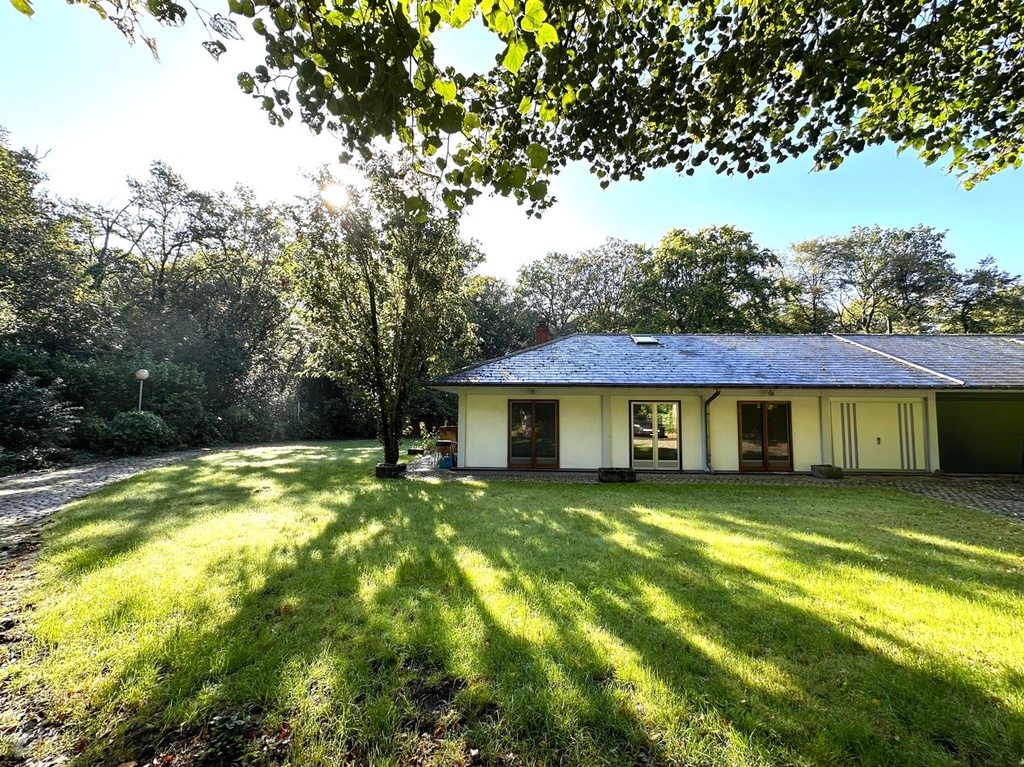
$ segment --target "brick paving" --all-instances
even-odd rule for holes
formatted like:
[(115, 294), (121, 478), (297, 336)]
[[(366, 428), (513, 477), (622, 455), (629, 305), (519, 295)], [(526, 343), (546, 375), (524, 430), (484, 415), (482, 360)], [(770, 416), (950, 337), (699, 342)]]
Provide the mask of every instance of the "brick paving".
[[(822, 479), (809, 474), (659, 473), (639, 473), (639, 481), (646, 484), (698, 484), (771, 485), (825, 487), (877, 487), (898, 490), (1006, 517), (1024, 522), (1024, 479), (1018, 476), (900, 475), (849, 475), (839, 480)], [(412, 480), (471, 481), (512, 481), (542, 483), (557, 483), (598, 484), (597, 473), (593, 471), (563, 471), (449, 470), (436, 468), (432, 457), (425, 457), (410, 464), (406, 476)]]

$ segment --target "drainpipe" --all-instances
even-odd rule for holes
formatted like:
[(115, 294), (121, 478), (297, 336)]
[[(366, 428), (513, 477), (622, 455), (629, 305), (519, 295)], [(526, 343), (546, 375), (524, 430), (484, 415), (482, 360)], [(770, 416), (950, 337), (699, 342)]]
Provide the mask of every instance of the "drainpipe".
[(706, 462), (709, 473), (713, 474), (714, 470), (711, 461), (710, 417), (710, 404), (721, 395), (721, 390), (717, 387), (715, 392), (704, 402), (704, 418), (705, 438)]

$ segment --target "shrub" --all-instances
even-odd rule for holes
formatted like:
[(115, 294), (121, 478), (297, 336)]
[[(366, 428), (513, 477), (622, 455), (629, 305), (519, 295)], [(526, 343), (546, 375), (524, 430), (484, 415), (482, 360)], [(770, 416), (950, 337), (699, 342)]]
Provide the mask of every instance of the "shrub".
[(234, 406), (223, 409), (219, 415), (218, 430), (225, 441), (236, 443), (255, 443), (271, 441), (278, 437), (278, 428), (273, 419), (268, 413), (255, 408), (244, 406)]
[(58, 378), (48, 386), (41, 385), (39, 379), (17, 370), (0, 387), (0, 474), (44, 467), (48, 464), (67, 460), (70, 456), (66, 449), (72, 429), (78, 421), (73, 408), (61, 399), (62, 383)]
[(117, 414), (105, 428), (105, 441), (114, 452), (132, 455), (139, 455), (173, 445), (177, 440), (177, 436), (160, 416), (146, 411), (130, 411)]
[(208, 444), (216, 440), (217, 432), (204, 408), (203, 401), (195, 391), (179, 391), (171, 393), (153, 405), (152, 410), (163, 419), (176, 433), (179, 439), (190, 445)]

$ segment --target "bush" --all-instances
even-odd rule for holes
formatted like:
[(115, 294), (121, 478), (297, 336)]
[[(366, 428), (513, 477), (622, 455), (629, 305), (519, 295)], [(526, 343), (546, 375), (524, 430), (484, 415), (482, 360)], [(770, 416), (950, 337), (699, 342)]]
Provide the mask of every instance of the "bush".
[(216, 440), (218, 436), (217, 431), (205, 410), (203, 401), (195, 391), (179, 391), (171, 393), (153, 405), (152, 410), (161, 417), (176, 433), (180, 440), (190, 445), (199, 445), (208, 444)]
[(105, 441), (114, 452), (132, 455), (140, 455), (173, 445), (177, 440), (177, 436), (161, 417), (153, 413), (142, 411), (130, 411), (117, 414), (105, 428)]
[(49, 464), (68, 460), (70, 455), (66, 449), (72, 429), (78, 421), (73, 408), (61, 399), (62, 383), (58, 378), (48, 386), (41, 385), (39, 379), (17, 370), (0, 387), (0, 474), (45, 467)]
[(279, 436), (277, 426), (272, 417), (267, 413), (257, 409), (245, 406), (232, 406), (221, 411), (219, 415), (218, 430), (222, 438), (226, 441), (234, 443), (256, 443), (273, 441)]

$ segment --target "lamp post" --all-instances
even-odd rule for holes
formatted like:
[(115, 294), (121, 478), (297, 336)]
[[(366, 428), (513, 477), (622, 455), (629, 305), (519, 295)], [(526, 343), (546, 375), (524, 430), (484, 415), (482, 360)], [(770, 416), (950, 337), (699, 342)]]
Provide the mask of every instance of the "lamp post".
[(139, 382), (139, 388), (138, 409), (141, 413), (142, 407), (143, 386), (145, 381), (149, 376), (149, 371), (145, 369), (140, 369), (135, 372), (135, 377)]

